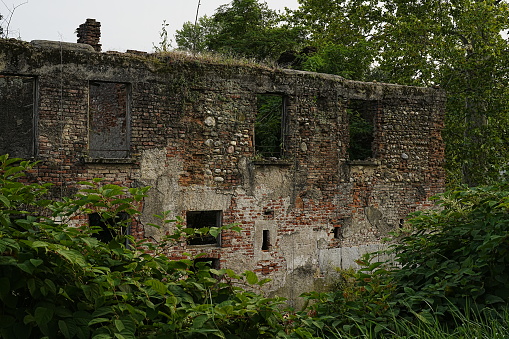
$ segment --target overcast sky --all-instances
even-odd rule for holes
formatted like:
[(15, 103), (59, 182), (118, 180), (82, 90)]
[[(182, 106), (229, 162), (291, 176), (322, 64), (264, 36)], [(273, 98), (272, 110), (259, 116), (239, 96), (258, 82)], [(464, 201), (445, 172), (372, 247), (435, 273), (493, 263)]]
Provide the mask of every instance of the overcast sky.
[[(76, 28), (89, 17), (101, 22), (101, 42), (103, 46), (103, 51), (111, 50), (120, 51), (131, 49), (149, 52), (153, 50), (153, 45), (159, 42), (159, 33), (164, 19), (169, 24), (168, 31), (173, 35), (175, 30), (181, 28), (183, 23), (187, 21), (194, 21), (199, 0), (147, 0), (143, 1), (125, 0), (23, 0), (16, 1), (9, 0), (0, 0), (0, 13), (6, 18), (15, 5), (23, 4), (15, 9), (9, 28), (10, 37), (20, 37), (24, 41), (39, 40), (52, 40), (70, 42), (76, 42), (77, 38), (75, 32)], [(201, 0), (199, 15), (211, 15), (219, 5), (227, 4), (232, 0)], [(283, 10), (286, 6), (295, 10), (298, 6), (297, 0), (266, 0), (270, 9)], [(2, 26), (7, 26), (5, 21)]]

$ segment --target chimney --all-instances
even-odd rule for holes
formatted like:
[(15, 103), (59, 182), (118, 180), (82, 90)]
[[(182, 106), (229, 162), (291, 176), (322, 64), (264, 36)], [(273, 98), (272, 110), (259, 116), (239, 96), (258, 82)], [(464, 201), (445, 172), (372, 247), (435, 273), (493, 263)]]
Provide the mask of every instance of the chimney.
[(78, 38), (77, 42), (80, 43), (91, 45), (97, 52), (101, 52), (100, 35), (101, 35), (100, 30), (101, 23), (96, 21), (95, 19), (87, 19), (85, 23), (80, 25), (76, 30)]

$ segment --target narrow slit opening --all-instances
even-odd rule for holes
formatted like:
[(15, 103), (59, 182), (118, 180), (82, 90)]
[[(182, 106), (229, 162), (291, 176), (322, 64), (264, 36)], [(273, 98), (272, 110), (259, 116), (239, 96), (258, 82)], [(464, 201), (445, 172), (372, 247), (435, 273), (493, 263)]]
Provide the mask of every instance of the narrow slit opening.
[(262, 251), (268, 251), (270, 248), (270, 243), (269, 230), (263, 230), (263, 233), (262, 238), (263, 236), (262, 243)]

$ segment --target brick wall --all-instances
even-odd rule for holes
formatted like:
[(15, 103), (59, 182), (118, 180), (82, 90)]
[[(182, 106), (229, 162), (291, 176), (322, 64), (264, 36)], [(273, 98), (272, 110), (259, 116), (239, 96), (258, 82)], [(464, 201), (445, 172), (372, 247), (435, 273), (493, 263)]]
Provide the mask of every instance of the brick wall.
[[(443, 126), (444, 92), (434, 89), (350, 81), (335, 76), (246, 65), (224, 64), (172, 55), (163, 56), (90, 52), (68, 45), (61, 50), (59, 45), (36, 46), (23, 42), (0, 40), (0, 75), (28, 76), (36, 79), (34, 104), (36, 149), (34, 158), (42, 161), (35, 174), (37, 180), (54, 183), (54, 194), (58, 197), (76, 192), (78, 181), (101, 177), (107, 182), (130, 186), (151, 185), (152, 189), (144, 203), (141, 223), (132, 230), (136, 236), (158, 239), (169, 230), (150, 227), (148, 223), (157, 221), (152, 216), (167, 210), (183, 216), (189, 211), (223, 211), (223, 223), (240, 223), (243, 233), (223, 232), (221, 246), (205, 245), (190, 246), (183, 242), (167, 250), (171, 256), (180, 257), (185, 253), (206, 253), (207, 257), (219, 259), (220, 265), (240, 271), (250, 269), (273, 280), (267, 288), (271, 293), (286, 296), (293, 300), (303, 291), (318, 288), (333, 267), (353, 265), (357, 255), (367, 248), (375, 248), (382, 238), (401, 224), (409, 212), (430, 207), (429, 197), (444, 189), (444, 148), (440, 134)], [(127, 99), (124, 131), (128, 131), (128, 153), (111, 158), (101, 157), (90, 153), (90, 87), (94, 82), (127, 84)], [(254, 142), (254, 126), (257, 110), (257, 95), (265, 93), (282, 95), (286, 103), (284, 138), (284, 157), (280, 159), (262, 159), (256, 153)], [(354, 100), (369, 103), (374, 124), (372, 158), (353, 161), (349, 160), (349, 105)], [(109, 105), (98, 105), (93, 110), (108, 109)], [(111, 104), (118, 110), (121, 104)]]
[(101, 34), (100, 30), (101, 24), (94, 19), (87, 19), (85, 23), (81, 24), (76, 30), (77, 36), (78, 38), (77, 43), (87, 44), (93, 47), (95, 51), (100, 52), (101, 50), (100, 38)]

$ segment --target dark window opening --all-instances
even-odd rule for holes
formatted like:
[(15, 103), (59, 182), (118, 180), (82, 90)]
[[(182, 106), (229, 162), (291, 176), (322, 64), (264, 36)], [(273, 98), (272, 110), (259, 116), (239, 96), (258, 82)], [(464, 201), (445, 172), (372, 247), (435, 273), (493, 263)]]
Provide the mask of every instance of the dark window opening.
[(340, 227), (334, 227), (333, 232), (334, 238), (337, 239), (343, 238), (342, 237), (342, 228)]
[(103, 82), (94, 81), (89, 83), (89, 156), (92, 158), (109, 158), (114, 159), (123, 158), (127, 158), (129, 154), (129, 99), (129, 88), (128, 84), (121, 83)]
[(259, 94), (257, 97), (257, 112), (255, 122), (254, 134), (256, 155), (265, 158), (280, 158), (283, 156), (284, 146), (285, 112), (286, 108), (285, 99), (282, 95), (270, 94)]
[(404, 219), (400, 219), (399, 222), (399, 227), (400, 229), (404, 227)]
[(98, 213), (93, 213), (88, 215), (89, 221), (89, 226), (96, 226), (101, 228), (101, 230), (93, 235), (95, 238), (105, 243), (108, 243), (115, 238), (119, 234), (125, 235), (129, 235), (129, 228), (126, 222), (129, 218), (129, 214), (122, 212), (111, 218), (105, 218)]
[(349, 122), (350, 146), (348, 151), (350, 160), (366, 160), (374, 157), (373, 146), (374, 138), (375, 122), (378, 106), (376, 101), (354, 100), (350, 100), (347, 109)]
[(0, 154), (4, 154), (8, 153), (12, 157), (28, 158), (34, 156), (35, 150), (35, 105), (36, 97), (35, 84), (36, 82), (34, 77), (7, 75), (0, 75)]
[(272, 209), (265, 209), (263, 213), (264, 213), (264, 216), (268, 219), (273, 219), (274, 217), (274, 210)]
[(263, 230), (262, 237), (262, 251), (268, 251), (270, 248), (270, 235), (269, 230)]
[[(188, 211), (186, 214), (186, 219), (187, 227), (190, 228), (199, 229), (215, 227), (220, 227), (222, 224), (222, 211), (218, 210), (214, 210), (210, 211)], [(189, 237), (187, 241), (189, 245), (209, 245), (207, 244), (220, 245), (220, 237), (215, 237), (209, 234), (196, 234), (196, 235)]]
[(205, 263), (203, 264), (209, 267), (209, 268), (219, 270), (220, 268), (220, 260), (216, 258), (199, 257), (201, 258), (196, 258), (194, 261), (194, 266), (196, 267), (198, 263)]

